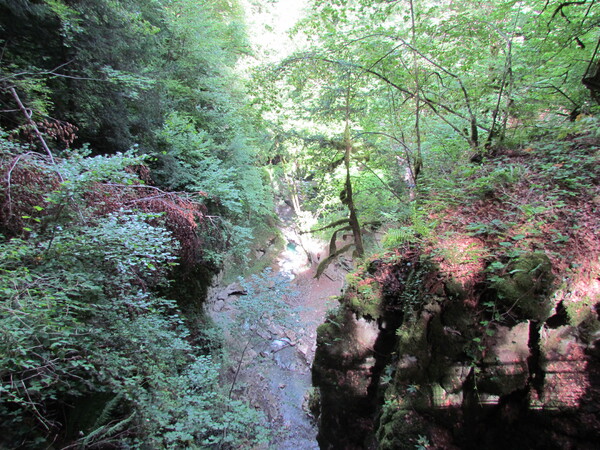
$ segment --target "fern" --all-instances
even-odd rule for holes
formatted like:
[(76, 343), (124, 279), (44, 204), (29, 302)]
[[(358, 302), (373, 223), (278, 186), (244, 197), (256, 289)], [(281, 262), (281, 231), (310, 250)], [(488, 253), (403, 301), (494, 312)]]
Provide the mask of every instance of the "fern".
[[(125, 419), (119, 421), (112, 425), (107, 424), (97, 428), (80, 440), (79, 448), (88, 448), (94, 444), (102, 447), (104, 443), (99, 442), (113, 436), (124, 428), (135, 416), (137, 412), (133, 412), (130, 416)], [(102, 417), (107, 408), (105, 407), (103, 412)]]
[(411, 227), (400, 227), (400, 228), (388, 230), (386, 234), (383, 239), (383, 243), (384, 247), (388, 248), (392, 248), (399, 247), (407, 243), (412, 242), (419, 241), (416, 231)]
[(123, 393), (119, 393), (113, 397), (110, 401), (106, 403), (101, 413), (93, 424), (92, 429), (96, 430), (108, 422), (110, 416), (120, 401), (123, 397)]

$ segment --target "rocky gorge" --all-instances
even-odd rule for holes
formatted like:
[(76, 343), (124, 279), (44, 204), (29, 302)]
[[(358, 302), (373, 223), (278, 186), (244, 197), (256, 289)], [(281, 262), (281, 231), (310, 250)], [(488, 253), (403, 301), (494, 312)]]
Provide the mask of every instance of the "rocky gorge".
[[(596, 319), (590, 316), (577, 325), (564, 314), (552, 310), (551, 292), (548, 288), (550, 267), (545, 256), (533, 255), (518, 263), (531, 268), (493, 291), (473, 289), (470, 293), (454, 280), (447, 278), (414, 248), (393, 262), (368, 265), (360, 282), (346, 291), (340, 309), (319, 327), (317, 352), (313, 376), (321, 396), (320, 448), (414, 448), (419, 445), (432, 448), (595, 448), (600, 430), (598, 418), (599, 392), (598, 336)], [(502, 318), (494, 318), (492, 308), (478, 309), (478, 303), (499, 293), (501, 289), (514, 289), (519, 297), (504, 297), (507, 305)], [(380, 299), (367, 298), (360, 289), (365, 280), (384, 293)], [(508, 310), (512, 302), (524, 300), (531, 302), (530, 308)], [(360, 302), (374, 302), (367, 309)]]

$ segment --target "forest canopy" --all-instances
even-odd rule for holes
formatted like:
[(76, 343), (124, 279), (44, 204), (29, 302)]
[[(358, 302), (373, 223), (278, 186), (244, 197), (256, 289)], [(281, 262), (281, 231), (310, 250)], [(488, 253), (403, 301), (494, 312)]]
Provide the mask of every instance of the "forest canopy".
[[(467, 222), (469, 234), (488, 237), (507, 261), (517, 249), (541, 246), (539, 229), (546, 229), (555, 264), (566, 241), (589, 242), (581, 229), (598, 201), (598, 117), (600, 93), (600, 15), (597, 1), (499, 0), (459, 2), (448, 0), (307, 0), (301, 18), (283, 39), (289, 46), (275, 63), (268, 43), (258, 49), (255, 36), (270, 35), (277, 27), (269, 22), (248, 23), (285, 0), (0, 0), (0, 445), (40, 448), (220, 447), (237, 448), (268, 442), (261, 414), (221, 386), (221, 369), (226, 363), (220, 335), (203, 313), (202, 301), (214, 275), (226, 266), (242, 273), (250, 259), (266, 252), (262, 240), (276, 241), (276, 205), (291, 205), (301, 232), (326, 235), (330, 253), (319, 262), (318, 276), (339, 256), (352, 248), (356, 263), (381, 250), (395, 250), (407, 243), (434, 242), (443, 220), (463, 220), (459, 207), (488, 212), (480, 203), (491, 199), (507, 207), (502, 218)], [(569, 234), (551, 226), (571, 222)], [(527, 188), (526, 200), (515, 193)]]
[(1, 431), (0, 446), (42, 448), (49, 445), (94, 448), (133, 446), (239, 445), (264, 439), (264, 434), (249, 425), (260, 421), (260, 414), (227, 395), (219, 380), (220, 357), (210, 323), (203, 317), (201, 301), (212, 277), (226, 263), (243, 265), (254, 233), (269, 225), (273, 218), (272, 194), (256, 156), (264, 144), (259, 117), (249, 105), (246, 82), (235, 69), (240, 58), (250, 52), (240, 7), (235, 2), (178, 0), (76, 1), (46, 0), (40, 1), (4, 0), (0, 2), (0, 171), (2, 175), (0, 197), (0, 403)]

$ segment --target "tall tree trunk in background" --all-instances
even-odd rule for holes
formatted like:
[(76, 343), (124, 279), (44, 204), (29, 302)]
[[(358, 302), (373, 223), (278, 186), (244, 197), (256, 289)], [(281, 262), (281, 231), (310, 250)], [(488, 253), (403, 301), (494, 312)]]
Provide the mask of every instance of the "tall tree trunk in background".
[(291, 174), (284, 173), (284, 176), (287, 182), (290, 189), (290, 193), (292, 205), (294, 210), (295, 214), (299, 216), (301, 212), (300, 198), (297, 183), (297, 173), (298, 171), (297, 162), (293, 162), (293, 169)]
[(350, 107), (350, 88), (348, 88), (346, 98), (346, 121), (344, 133), (344, 145), (345, 153), (344, 160), (346, 171), (345, 194), (341, 201), (349, 208), (349, 224), (353, 233), (356, 250), (356, 255), (361, 258), (364, 254), (364, 248), (362, 240), (362, 234), (355, 207), (353, 200), (353, 196), (352, 185), (350, 175), (350, 159), (352, 147), (352, 144), (350, 136), (350, 125), (349, 121)]
[[(506, 44), (504, 69), (502, 74), (502, 78), (495, 108), (492, 113), (492, 124), (484, 147), (489, 151), (492, 147), (496, 138), (497, 144), (501, 144), (504, 139), (512, 102), (513, 89), (514, 85), (514, 77), (512, 67), (512, 44), (516, 31), (517, 20), (519, 16), (518, 14), (515, 19), (512, 32), (508, 35), (498, 30), (498, 34), (504, 39)], [(503, 108), (503, 99), (505, 99), (505, 104)], [(502, 120), (498, 119), (502, 113)]]
[(415, 122), (416, 144), (416, 149), (413, 160), (413, 164), (411, 168), (414, 186), (411, 190), (411, 200), (414, 199), (416, 185), (423, 163), (422, 158), (421, 141), (420, 120), (421, 112), (420, 85), (418, 61), (418, 56), (416, 50), (416, 28), (414, 7), (413, 0), (410, 0), (411, 24), (411, 44), (413, 48), (413, 65), (415, 85)]

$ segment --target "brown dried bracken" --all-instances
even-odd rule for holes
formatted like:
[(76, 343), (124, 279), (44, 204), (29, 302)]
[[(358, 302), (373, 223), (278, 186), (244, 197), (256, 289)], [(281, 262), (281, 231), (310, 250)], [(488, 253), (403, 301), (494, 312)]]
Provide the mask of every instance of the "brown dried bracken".
[[(207, 218), (205, 207), (193, 197), (205, 197), (204, 192), (193, 195), (185, 193), (166, 192), (156, 187), (141, 182), (130, 184), (107, 183), (96, 182), (90, 183), (83, 197), (84, 204), (78, 204), (68, 199), (61, 204), (50, 203), (47, 199), (48, 195), (60, 189), (61, 181), (57, 172), (46, 156), (32, 151), (0, 159), (0, 233), (10, 237), (22, 235), (26, 227), (33, 221), (43, 221), (53, 217), (57, 220), (66, 207), (85, 210), (88, 221), (122, 210), (135, 210), (147, 213), (163, 214), (164, 219), (155, 219), (157, 223), (163, 220), (166, 227), (180, 244), (180, 262), (186, 267), (194, 266), (202, 257), (203, 249), (203, 239), (217, 230)], [(149, 171), (147, 167), (140, 165), (127, 168), (128, 173), (137, 173), (141, 178), (149, 179)]]

